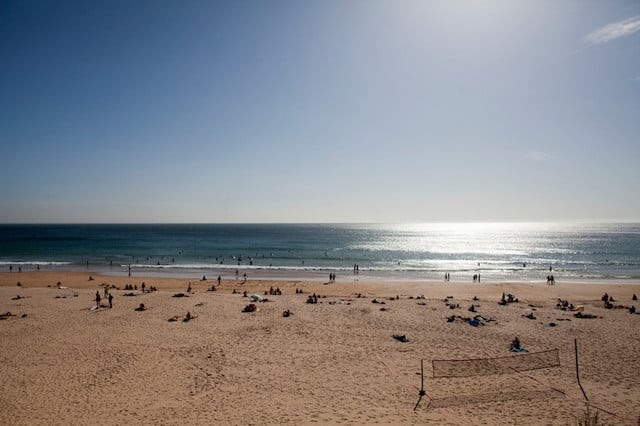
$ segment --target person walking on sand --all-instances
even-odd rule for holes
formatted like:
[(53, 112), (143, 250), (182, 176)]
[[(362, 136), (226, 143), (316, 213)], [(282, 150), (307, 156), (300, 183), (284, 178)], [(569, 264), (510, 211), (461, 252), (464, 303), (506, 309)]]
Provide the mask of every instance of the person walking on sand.
[(96, 303), (96, 308), (99, 308), (100, 306), (101, 297), (99, 291), (96, 291), (95, 299)]
[(109, 308), (112, 308), (112, 305), (113, 295), (111, 294), (108, 295)]

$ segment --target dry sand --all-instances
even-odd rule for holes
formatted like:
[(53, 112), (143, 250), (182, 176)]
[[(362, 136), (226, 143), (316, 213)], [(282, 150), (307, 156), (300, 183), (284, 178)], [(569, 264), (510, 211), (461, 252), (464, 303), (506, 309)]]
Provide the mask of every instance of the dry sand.
[[(640, 413), (640, 315), (630, 315), (626, 309), (604, 309), (600, 297), (605, 291), (616, 298), (614, 305), (632, 305), (632, 293), (640, 295), (639, 284), (556, 284), (493, 283), (473, 284), (422, 282), (355, 282), (351, 280), (337, 283), (252, 281), (243, 284), (226, 279), (216, 293), (205, 290), (216, 282), (192, 280), (194, 293), (185, 298), (170, 297), (177, 292), (185, 292), (188, 280), (99, 276), (88, 282), (86, 273), (44, 272), (0, 273), (0, 314), (9, 311), (15, 315), (0, 321), (0, 424), (308, 424), (312, 423), (405, 424), (575, 424), (585, 408), (575, 372), (574, 338), (578, 338), (581, 382), (592, 404), (607, 411), (594, 409), (607, 424), (638, 424)], [(433, 378), (431, 360), (510, 356), (509, 343), (517, 334), (530, 352), (559, 348), (561, 367), (516, 373), (462, 378)], [(101, 282), (123, 288), (126, 283), (141, 285), (142, 281), (160, 291), (128, 297), (125, 290), (112, 290), (115, 307), (89, 311)], [(252, 313), (240, 312), (249, 301), (233, 291), (263, 294), (271, 286), (281, 288), (283, 295), (271, 296)], [(478, 327), (459, 321), (447, 323), (448, 315), (473, 316), (467, 309), (477, 295), (478, 314), (497, 320)], [(554, 307), (558, 297), (583, 306), (598, 319), (579, 319)], [(425, 359), (425, 389), (433, 404), (425, 397), (414, 412), (420, 384), (420, 359)], [(503, 291), (515, 294), (521, 302), (499, 307), (497, 303)], [(198, 317), (189, 322), (167, 322), (171, 316), (184, 316), (187, 311)], [(322, 294), (318, 304), (305, 304), (308, 293)], [(461, 309), (449, 309), (442, 300), (448, 295)], [(402, 343), (392, 338), (394, 334), (406, 335), (410, 342)], [(133, 311), (142, 302), (149, 308), (144, 312)], [(288, 308), (294, 314), (286, 319), (281, 313)], [(533, 312), (537, 320), (521, 316)], [(66, 289), (53, 288), (59, 280)], [(424, 294), (426, 300), (408, 298)], [(294, 294), (300, 287), (306, 294)], [(371, 303), (374, 298), (386, 304)], [(556, 327), (543, 326), (552, 321)]]

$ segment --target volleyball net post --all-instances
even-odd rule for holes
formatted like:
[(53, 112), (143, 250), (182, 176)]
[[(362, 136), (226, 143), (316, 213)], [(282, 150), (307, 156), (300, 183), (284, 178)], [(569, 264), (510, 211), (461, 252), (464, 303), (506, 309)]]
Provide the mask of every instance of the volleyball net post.
[(414, 407), (413, 411), (416, 411), (423, 397), (426, 396), (430, 399), (429, 404), (427, 405), (427, 409), (431, 403), (431, 399), (424, 389), (424, 372), (423, 359), (420, 360), (421, 369), (420, 373), (421, 379), (421, 384), (419, 392), (419, 397), (417, 402)]

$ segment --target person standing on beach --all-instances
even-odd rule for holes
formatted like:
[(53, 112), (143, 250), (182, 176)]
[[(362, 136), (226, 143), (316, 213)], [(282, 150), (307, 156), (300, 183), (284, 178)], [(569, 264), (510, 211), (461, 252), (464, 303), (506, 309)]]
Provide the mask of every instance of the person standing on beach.
[(101, 297), (99, 291), (96, 291), (95, 299), (96, 303), (96, 308), (99, 308), (100, 306)]
[(112, 308), (112, 305), (113, 295), (111, 294), (108, 295), (109, 308)]
[(217, 279), (218, 285), (222, 284), (221, 283), (221, 276), (219, 275)]

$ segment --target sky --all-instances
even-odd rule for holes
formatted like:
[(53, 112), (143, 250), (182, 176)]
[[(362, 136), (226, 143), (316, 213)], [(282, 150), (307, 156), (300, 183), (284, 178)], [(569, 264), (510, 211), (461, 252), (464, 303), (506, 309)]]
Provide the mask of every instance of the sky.
[(125, 1), (3, 0), (0, 5), (0, 223), (193, 222), (381, 222), (640, 221), (640, 1), (390, 1)]

